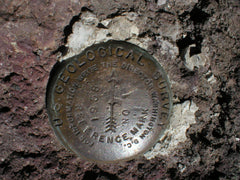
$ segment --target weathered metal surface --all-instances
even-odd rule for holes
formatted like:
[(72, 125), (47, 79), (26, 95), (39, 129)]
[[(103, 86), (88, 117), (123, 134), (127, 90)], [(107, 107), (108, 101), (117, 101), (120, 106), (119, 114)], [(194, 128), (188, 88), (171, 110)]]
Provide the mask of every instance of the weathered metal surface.
[(111, 162), (130, 159), (146, 151), (153, 146), (168, 126), (169, 122), (169, 115), (171, 111), (171, 92), (167, 77), (159, 63), (144, 50), (132, 44), (121, 41), (110, 41), (91, 46), (78, 55), (55, 65), (48, 83), (47, 98), (47, 104), (48, 112), (51, 124), (57, 136), (64, 145), (84, 159), (99, 162)]

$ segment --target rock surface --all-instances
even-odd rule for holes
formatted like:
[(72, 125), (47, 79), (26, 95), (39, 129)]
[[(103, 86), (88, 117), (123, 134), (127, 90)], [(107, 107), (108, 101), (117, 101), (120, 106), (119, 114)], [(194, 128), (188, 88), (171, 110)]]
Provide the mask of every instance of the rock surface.
[[(104, 1), (96, 0), (87, 1), (41, 0), (32, 1), (28, 0), (5, 0), (0, 2), (0, 38), (0, 98), (0, 179), (13, 179), (239, 179), (240, 175), (240, 91), (240, 4), (238, 0), (193, 0), (189, 1), (171, 0), (148, 1), (108, 0)], [(69, 56), (69, 52), (78, 51), (71, 46), (74, 31), (79, 31), (84, 23), (92, 27), (98, 26), (99, 32), (108, 37), (123, 39), (139, 44), (160, 61), (170, 78), (174, 99), (175, 114), (178, 110), (182, 116), (178, 117), (173, 113), (173, 119), (181, 120), (172, 127), (171, 137), (181, 140), (169, 145), (167, 153), (158, 153), (163, 150), (161, 144), (171, 142), (168, 138), (155, 147), (150, 155), (126, 162), (115, 164), (97, 164), (83, 161), (67, 150), (58, 142), (49, 124), (45, 106), (45, 96), (46, 86), (51, 69), (57, 61)], [(123, 21), (126, 28), (122, 30), (117, 34), (113, 27), (118, 25), (116, 19)], [(180, 125), (186, 127), (179, 136), (173, 137)], [(190, 118), (187, 124), (182, 124), (182, 119)], [(86, 14), (92, 14), (92, 19), (86, 18)], [(129, 22), (135, 22), (133, 26), (127, 27)]]

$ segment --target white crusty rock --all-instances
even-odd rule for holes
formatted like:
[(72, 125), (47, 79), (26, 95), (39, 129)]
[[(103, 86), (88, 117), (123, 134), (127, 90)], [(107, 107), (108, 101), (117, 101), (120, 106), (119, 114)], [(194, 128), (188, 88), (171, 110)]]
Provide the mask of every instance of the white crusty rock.
[(169, 128), (161, 138), (158, 142), (151, 150), (144, 154), (144, 156), (148, 159), (154, 158), (155, 157), (159, 155), (167, 155), (173, 151), (177, 146), (180, 142), (183, 142), (187, 140), (186, 134), (186, 130), (191, 126), (189, 125), (196, 123), (195, 117), (195, 113), (198, 109), (197, 105), (192, 101), (185, 101), (185, 102), (181, 104), (177, 104), (173, 106), (173, 111), (172, 116), (170, 119), (170, 123)]
[[(73, 33), (68, 37), (68, 41), (66, 45), (69, 49), (68, 53), (60, 60), (63, 60), (78, 54), (86, 48), (91, 45), (97, 43), (104, 42), (111, 39), (120, 40), (124, 40), (135, 44), (145, 49), (148, 47), (148, 42), (152, 39), (148, 38), (138, 38), (139, 30), (135, 20), (138, 16), (137, 14), (132, 12), (128, 13), (124, 13), (122, 16), (118, 16), (114, 18), (108, 19), (101, 21), (93, 14), (89, 12), (84, 12), (81, 16), (81, 21), (77, 22), (73, 25)], [(99, 28), (98, 25), (100, 22), (106, 28)]]
[(190, 50), (192, 47), (196, 47), (196, 45), (194, 44), (190, 45), (186, 50), (184, 56), (184, 63), (187, 68), (192, 71), (194, 70), (194, 67), (200, 68), (198, 67), (203, 66), (209, 61), (208, 58), (207, 54), (203, 52), (199, 54), (196, 54), (192, 56), (190, 56)]

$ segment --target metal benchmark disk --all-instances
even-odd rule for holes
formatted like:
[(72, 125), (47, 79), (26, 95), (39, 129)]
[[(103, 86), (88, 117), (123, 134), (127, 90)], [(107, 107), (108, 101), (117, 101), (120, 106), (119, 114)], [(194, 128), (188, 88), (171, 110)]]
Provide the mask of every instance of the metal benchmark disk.
[(47, 90), (47, 106), (50, 122), (59, 140), (69, 149), (84, 159), (97, 162), (112, 162), (131, 159), (147, 151), (153, 146), (163, 133), (169, 124), (169, 117), (172, 105), (171, 92), (167, 76), (160, 64), (150, 55), (144, 50), (133, 44), (122, 41), (116, 41), (112, 40), (107, 42), (94, 45), (86, 49), (78, 55), (56, 64), (51, 72)]

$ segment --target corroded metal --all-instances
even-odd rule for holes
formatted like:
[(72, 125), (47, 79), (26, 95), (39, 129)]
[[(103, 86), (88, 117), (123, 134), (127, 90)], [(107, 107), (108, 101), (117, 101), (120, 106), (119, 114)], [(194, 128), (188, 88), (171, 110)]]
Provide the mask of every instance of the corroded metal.
[(131, 159), (138, 155), (143, 153), (153, 146), (169, 125), (169, 115), (171, 111), (171, 93), (167, 77), (159, 63), (144, 50), (132, 44), (121, 41), (110, 41), (91, 46), (78, 55), (55, 65), (51, 73), (47, 90), (47, 106), (50, 122), (57, 136), (64, 145), (69, 149), (78, 154), (81, 158), (97, 162), (112, 162)]

